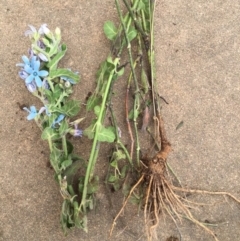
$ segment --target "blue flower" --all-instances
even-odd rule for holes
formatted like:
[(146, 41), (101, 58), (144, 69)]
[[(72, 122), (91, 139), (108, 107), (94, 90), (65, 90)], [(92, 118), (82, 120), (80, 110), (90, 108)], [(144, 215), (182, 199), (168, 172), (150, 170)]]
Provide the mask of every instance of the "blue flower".
[(55, 121), (51, 124), (53, 125), (50, 127), (55, 128), (57, 127), (54, 125), (59, 124), (60, 124), (60, 123), (65, 117), (65, 115), (61, 114), (54, 120)]
[(24, 69), (25, 72), (29, 74), (29, 75), (25, 80), (26, 84), (30, 84), (34, 79), (38, 87), (42, 87), (42, 81), (40, 77), (44, 77), (48, 75), (48, 71), (43, 70), (39, 70), (40, 65), (40, 61), (35, 58), (34, 59), (35, 55), (34, 57), (31, 58), (31, 66), (30, 66), (27, 64), (25, 64)]
[(27, 120), (31, 120), (35, 118), (37, 115), (38, 114), (35, 106), (30, 106), (30, 110), (26, 107), (25, 107), (22, 109), (26, 111), (30, 114), (27, 116)]
[(30, 59), (26, 56), (24, 55), (23, 57), (22, 55), (22, 59), (24, 63), (19, 63), (15, 65), (18, 66), (23, 67), (23, 68), (27, 65), (31, 67), (33, 67), (35, 60), (36, 62), (37, 57), (32, 55)]

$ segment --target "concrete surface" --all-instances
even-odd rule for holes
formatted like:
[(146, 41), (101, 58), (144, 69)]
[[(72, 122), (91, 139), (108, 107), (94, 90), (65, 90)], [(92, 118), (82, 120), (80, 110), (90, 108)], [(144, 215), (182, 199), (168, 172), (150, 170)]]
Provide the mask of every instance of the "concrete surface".
[[(87, 92), (92, 91), (94, 87), (94, 76), (101, 61), (105, 59), (109, 51), (109, 42), (105, 39), (102, 29), (104, 21), (117, 19), (113, 0), (70, 1), (0, 0), (0, 101), (1, 105), (0, 132), (0, 241), (28, 241), (38, 240), (46, 241), (107, 240), (111, 222), (122, 204), (121, 192), (110, 196), (102, 184), (97, 196), (99, 205), (96, 210), (89, 215), (89, 233), (87, 234), (80, 230), (74, 230), (65, 238), (59, 224), (59, 215), (62, 199), (57, 185), (53, 179), (53, 171), (47, 167), (49, 153), (47, 144), (40, 140), (40, 132), (33, 122), (26, 122), (26, 115), (18, 106), (35, 104), (36, 100), (27, 91), (17, 74), (18, 70), (15, 66), (28, 49), (29, 41), (23, 34), (29, 23), (37, 27), (46, 22), (52, 30), (57, 26), (61, 28), (63, 39), (69, 48), (63, 64), (81, 72), (82, 82), (76, 87), (74, 97), (84, 101)], [(240, 100), (240, 2), (236, 0), (195, 0), (184, 1), (162, 0), (157, 2), (155, 32), (156, 70), (160, 93), (170, 104), (163, 107), (163, 113), (169, 138), (174, 150), (170, 156), (169, 161), (184, 186), (215, 191), (228, 191), (240, 198), (240, 187), (239, 183), (240, 173), (240, 110), (239, 106)], [(212, 228), (221, 241), (240, 241), (240, 206), (226, 198), (197, 195), (193, 195), (190, 199), (213, 204), (192, 210), (201, 221), (208, 220), (221, 225)], [(116, 227), (112, 240), (145, 240), (141, 213), (138, 217), (136, 207), (129, 205)], [(198, 227), (186, 221), (179, 225), (183, 241), (202, 241), (213, 239)], [(167, 220), (158, 227), (158, 240), (165, 241), (170, 235), (177, 235), (176, 227)], [(96, 169), (102, 180), (106, 172), (106, 153), (101, 153)], [(84, 138), (76, 142), (77, 151), (86, 157), (91, 143)], [(183, 120), (185, 124), (176, 131), (176, 126)]]

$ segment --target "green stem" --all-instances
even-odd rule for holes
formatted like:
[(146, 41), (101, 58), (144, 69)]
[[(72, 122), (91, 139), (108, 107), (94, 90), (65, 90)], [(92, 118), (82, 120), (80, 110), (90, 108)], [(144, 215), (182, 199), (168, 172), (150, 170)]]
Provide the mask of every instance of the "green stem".
[[(95, 125), (95, 131), (94, 138), (91, 151), (87, 168), (84, 181), (84, 186), (83, 190), (81, 203), (79, 207), (79, 211), (84, 211), (82, 212), (86, 213), (86, 206), (85, 208), (87, 193), (87, 186), (89, 182), (91, 177), (92, 177), (97, 158), (99, 150), (99, 145), (98, 136), (100, 129), (102, 126), (102, 121), (106, 107), (106, 101), (109, 94), (109, 92), (114, 74), (115, 74), (115, 68), (110, 72), (103, 98), (99, 115), (97, 121)], [(115, 66), (119, 63), (119, 58), (115, 58), (113, 65)]]
[[(147, 34), (145, 33), (140, 25), (136, 19), (131, 8), (126, 0), (123, 0), (124, 3), (127, 8), (129, 13), (131, 17), (134, 22), (135, 25), (137, 29), (142, 35), (145, 39), (147, 36)], [(137, 1), (134, 2), (137, 3)]]
[(52, 141), (49, 137), (48, 141), (50, 152), (51, 154), (53, 150), (53, 148)]
[(66, 139), (66, 135), (63, 135), (62, 138), (62, 145), (64, 152), (65, 157), (66, 159), (68, 155), (67, 144)]
[[(134, 114), (133, 112), (134, 119), (134, 123), (136, 139), (136, 153), (137, 165), (139, 165), (140, 161), (140, 150), (138, 134), (137, 123), (136, 119), (137, 117), (137, 111), (139, 108), (139, 95), (140, 91), (136, 75), (135, 71), (135, 67), (136, 63), (134, 65), (133, 61), (131, 49), (131, 44), (128, 38), (127, 33), (126, 27), (124, 23), (123, 17), (120, 9), (119, 2), (118, 0), (115, 0), (116, 5), (118, 13), (122, 26), (127, 44), (127, 47), (129, 58), (131, 70), (131, 74), (132, 74), (135, 86), (135, 90), (134, 109)], [(130, 13), (131, 9), (129, 9), (130, 8), (128, 4), (128, 8), (130, 15), (134, 21), (134, 16)]]
[(126, 148), (121, 141), (119, 135), (117, 128), (118, 128), (116, 121), (116, 118), (114, 114), (110, 103), (109, 108), (111, 113), (113, 124), (115, 128), (116, 139), (116, 143), (121, 147), (125, 154), (128, 160), (131, 165), (132, 167), (133, 165), (132, 160)]

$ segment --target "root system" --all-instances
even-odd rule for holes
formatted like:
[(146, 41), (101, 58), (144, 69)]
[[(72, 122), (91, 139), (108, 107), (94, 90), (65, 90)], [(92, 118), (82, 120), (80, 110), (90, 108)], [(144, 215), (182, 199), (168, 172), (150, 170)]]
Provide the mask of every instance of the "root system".
[(148, 240), (152, 240), (154, 236), (156, 227), (158, 226), (160, 218), (168, 215), (175, 224), (179, 232), (180, 239), (181, 241), (181, 234), (177, 225), (177, 221), (181, 221), (183, 217), (191, 221), (205, 230), (208, 234), (212, 236), (215, 241), (218, 241), (218, 239), (212, 230), (196, 219), (192, 214), (189, 207), (189, 202), (179, 194), (182, 193), (196, 193), (220, 195), (225, 195), (231, 198), (240, 204), (240, 200), (226, 192), (213, 192), (197, 190), (191, 190), (174, 186), (168, 176), (166, 171), (167, 165), (167, 158), (171, 150), (171, 144), (167, 139), (162, 118), (159, 113), (157, 119), (159, 128), (159, 132), (161, 140), (161, 149), (154, 157), (150, 158), (146, 157), (141, 160), (142, 167), (139, 179), (130, 191), (128, 196), (125, 200), (121, 209), (115, 218), (109, 235), (111, 235), (117, 219), (122, 212), (134, 190), (141, 186), (144, 187), (144, 193), (143, 206), (145, 223)]

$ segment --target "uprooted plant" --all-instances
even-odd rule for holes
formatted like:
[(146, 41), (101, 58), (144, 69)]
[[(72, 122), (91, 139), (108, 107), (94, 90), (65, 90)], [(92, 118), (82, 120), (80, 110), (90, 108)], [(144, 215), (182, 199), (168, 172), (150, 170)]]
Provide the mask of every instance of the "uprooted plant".
[[(197, 220), (192, 214), (189, 208), (190, 201), (182, 194), (186, 194), (190, 192), (217, 195), (225, 195), (231, 198), (240, 204), (240, 201), (232, 195), (226, 192), (212, 192), (187, 189), (173, 185), (167, 171), (168, 168), (175, 175), (171, 168), (167, 162), (167, 158), (171, 150), (171, 145), (167, 138), (162, 117), (160, 111), (160, 104), (163, 99), (157, 91), (157, 87), (155, 79), (154, 62), (153, 35), (153, 24), (156, 1), (147, 0), (123, 1), (128, 11), (124, 18), (118, 0), (115, 0), (118, 14), (121, 24), (118, 30), (112, 27), (115, 34), (112, 39), (115, 50), (119, 46), (115, 43), (125, 42), (127, 47), (131, 72), (128, 79), (126, 90), (125, 104), (126, 112), (126, 123), (131, 142), (129, 153), (131, 158), (131, 163), (133, 168), (131, 173), (137, 173), (137, 179), (130, 189), (124, 180), (123, 188), (126, 198), (121, 209), (114, 219), (110, 234), (112, 234), (116, 222), (130, 198), (132, 201), (137, 198), (137, 203), (143, 206), (146, 229), (148, 240), (152, 240), (154, 231), (159, 224), (160, 216), (169, 215), (177, 227), (177, 221), (184, 217), (202, 228), (213, 237), (216, 241), (218, 240), (214, 232), (203, 223)], [(140, 156), (141, 145), (138, 134), (139, 130), (137, 123), (139, 119), (140, 113), (142, 113), (142, 126), (141, 131), (147, 130), (153, 141), (153, 147), (158, 149), (156, 154)], [(137, 33), (135, 42), (129, 39), (128, 29), (132, 29), (132, 31)], [(134, 97), (132, 108), (129, 114), (129, 96), (130, 88)], [(109, 183), (118, 187), (117, 183), (118, 179), (110, 178)], [(137, 54), (134, 55), (131, 45), (137, 44)], [(113, 157), (114, 162), (110, 162), (110, 166), (118, 168)], [(153, 131), (149, 129), (151, 119), (153, 122)], [(135, 158), (133, 155), (135, 144)], [(180, 241), (181, 239), (181, 234), (179, 230)]]
[[(40, 100), (42, 106), (39, 110), (34, 106), (26, 107), (22, 108), (30, 114), (27, 117), (28, 120), (34, 120), (42, 132), (41, 139), (48, 141), (50, 152), (50, 162), (55, 172), (55, 178), (60, 187), (60, 192), (64, 200), (63, 201), (61, 213), (61, 224), (65, 234), (68, 229), (76, 226), (81, 228), (86, 229), (86, 218), (79, 215), (79, 202), (83, 193), (82, 184), (82, 177), (78, 178), (74, 188), (73, 183), (76, 178), (76, 173), (80, 171), (85, 174), (87, 163), (79, 156), (74, 154), (72, 145), (68, 137), (72, 135), (76, 137), (81, 137), (83, 131), (77, 127), (84, 118), (78, 118), (73, 121), (69, 120), (76, 117), (80, 109), (80, 103), (76, 100), (69, 100), (68, 98), (73, 91), (72, 88), (80, 79), (78, 73), (65, 68), (59, 68), (58, 63), (64, 56), (67, 50), (66, 44), (61, 44), (61, 33), (59, 28), (56, 28), (55, 32), (51, 32), (48, 28), (46, 24), (43, 24), (38, 31), (33, 26), (29, 25), (30, 30), (26, 31), (25, 35), (30, 37), (32, 44), (29, 53), (29, 57), (25, 56), (22, 57), (23, 63), (17, 64), (21, 69), (19, 73), (20, 78), (23, 79), (28, 90), (32, 94)], [(91, 198), (84, 206), (91, 207)]]

